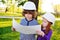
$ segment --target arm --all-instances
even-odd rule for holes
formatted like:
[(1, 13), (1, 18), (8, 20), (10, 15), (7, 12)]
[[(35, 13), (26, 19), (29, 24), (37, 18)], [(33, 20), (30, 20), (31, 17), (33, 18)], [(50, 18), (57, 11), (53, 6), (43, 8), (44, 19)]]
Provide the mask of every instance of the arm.
[(47, 40), (50, 40), (52, 33), (52, 31), (49, 31), (47, 35), (45, 34), (43, 38)]
[(49, 31), (48, 34), (46, 34), (42, 31), (37, 30), (37, 34), (41, 36), (43, 40), (50, 40), (52, 34), (52, 30)]

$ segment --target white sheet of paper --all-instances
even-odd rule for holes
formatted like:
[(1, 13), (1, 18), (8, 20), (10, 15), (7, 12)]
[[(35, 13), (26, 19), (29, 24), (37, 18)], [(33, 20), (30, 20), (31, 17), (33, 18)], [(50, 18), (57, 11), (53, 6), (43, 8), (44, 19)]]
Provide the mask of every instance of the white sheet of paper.
[(36, 31), (39, 30), (41, 31), (41, 25), (29, 26), (24, 26), (20, 24), (18, 24), (15, 20), (14, 18), (13, 20), (13, 26), (17, 32), (19, 32), (25, 34), (36, 34)]

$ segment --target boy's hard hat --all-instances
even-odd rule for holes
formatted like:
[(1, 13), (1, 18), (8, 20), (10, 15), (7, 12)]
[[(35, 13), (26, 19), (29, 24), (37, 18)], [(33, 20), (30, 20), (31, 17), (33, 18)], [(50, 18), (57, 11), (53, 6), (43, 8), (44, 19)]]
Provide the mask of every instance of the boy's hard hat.
[(55, 16), (51, 13), (47, 13), (42, 16), (42, 17), (48, 20), (48, 21), (53, 23), (54, 25), (55, 20)]
[(23, 9), (28, 10), (36, 10), (36, 7), (34, 3), (30, 1), (29, 1), (25, 3), (23, 7)]

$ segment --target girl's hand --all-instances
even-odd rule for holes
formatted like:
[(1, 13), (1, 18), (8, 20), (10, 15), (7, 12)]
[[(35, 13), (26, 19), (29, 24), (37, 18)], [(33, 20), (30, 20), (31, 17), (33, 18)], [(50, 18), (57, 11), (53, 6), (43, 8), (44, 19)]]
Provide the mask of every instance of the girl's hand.
[(15, 28), (12, 27), (12, 29), (11, 27), (12, 31), (15, 31)]
[(44, 37), (45, 33), (42, 31), (37, 30), (37, 34), (43, 37)]

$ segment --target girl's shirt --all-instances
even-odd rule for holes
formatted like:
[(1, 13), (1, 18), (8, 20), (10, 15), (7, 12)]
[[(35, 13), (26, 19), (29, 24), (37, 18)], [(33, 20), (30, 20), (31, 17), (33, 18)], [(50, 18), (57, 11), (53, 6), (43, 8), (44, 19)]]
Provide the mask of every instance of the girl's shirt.
[[(51, 30), (47, 33), (49, 34), (45, 34), (44, 37), (38, 35), (37, 40), (50, 40), (52, 34), (52, 30)], [(45, 31), (43, 30), (42, 30), (43, 32)]]
[[(38, 25), (38, 22), (34, 19), (33, 19), (29, 21), (25, 18), (23, 19), (22, 19), (20, 24), (26, 26)], [(35, 35), (36, 34), (26, 34), (20, 33), (20, 40), (36, 40)], [(33, 30), (32, 29), (32, 31), (33, 31)]]

